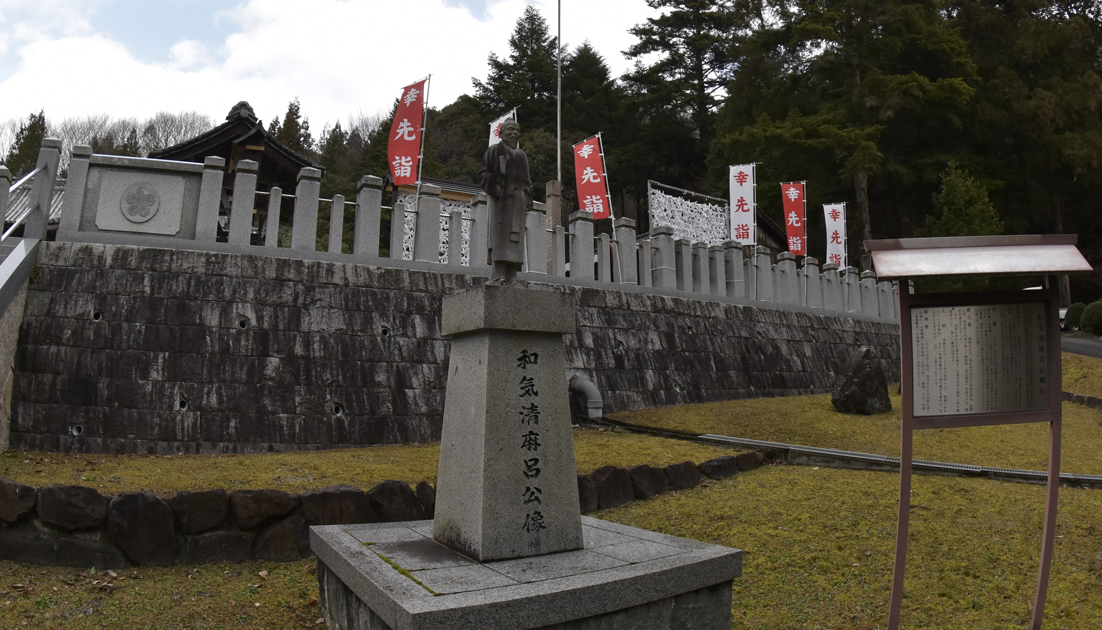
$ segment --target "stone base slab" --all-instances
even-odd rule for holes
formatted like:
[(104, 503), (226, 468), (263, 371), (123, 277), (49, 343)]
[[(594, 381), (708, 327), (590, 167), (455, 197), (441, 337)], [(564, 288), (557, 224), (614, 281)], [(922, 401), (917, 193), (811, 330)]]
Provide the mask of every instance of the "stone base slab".
[(432, 540), (432, 520), (401, 523), (321, 526), (310, 528), (311, 547), (319, 559), (319, 586), (329, 629), (414, 630), (491, 629), (593, 629), (615, 627), (730, 629), (732, 579), (741, 576), (743, 551), (660, 534), (582, 516), (584, 549), (536, 557), (478, 563)]

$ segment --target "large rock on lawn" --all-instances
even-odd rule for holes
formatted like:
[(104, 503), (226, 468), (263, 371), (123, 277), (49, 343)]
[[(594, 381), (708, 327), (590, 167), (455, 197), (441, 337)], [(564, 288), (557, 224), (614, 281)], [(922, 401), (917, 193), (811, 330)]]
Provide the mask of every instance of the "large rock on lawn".
[(94, 489), (76, 485), (53, 485), (39, 490), (37, 500), (37, 514), (42, 521), (69, 531), (94, 527), (103, 523), (107, 510), (107, 500)]
[(866, 415), (891, 411), (891, 406), (886, 375), (872, 348), (862, 347), (852, 354), (836, 377), (832, 390), (832, 403), (837, 410), (844, 413)]

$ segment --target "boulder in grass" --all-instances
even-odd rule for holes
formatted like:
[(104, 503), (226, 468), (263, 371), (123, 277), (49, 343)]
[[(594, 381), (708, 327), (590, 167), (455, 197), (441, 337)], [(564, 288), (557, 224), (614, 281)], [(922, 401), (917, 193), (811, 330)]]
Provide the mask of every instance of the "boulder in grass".
[(634, 499), (634, 492), (630, 476), (627, 470), (612, 466), (604, 466), (590, 474), (597, 488), (599, 509), (607, 509), (626, 504)]
[(868, 347), (861, 347), (852, 354), (836, 377), (832, 389), (832, 403), (837, 410), (844, 413), (867, 415), (886, 412), (892, 409), (888, 391), (888, 386), (886, 374), (873, 349)]
[(173, 511), (167, 504), (148, 491), (122, 493), (112, 500), (108, 508), (106, 532), (107, 540), (119, 548), (136, 564), (162, 566), (172, 564), (175, 560), (177, 548)]
[(433, 485), (426, 481), (422, 480), (416, 486), (415, 492), (425, 510), (427, 517), (432, 518), (434, 514), (436, 495), (435, 489)]
[(577, 475), (580, 506), (580, 510), (582, 514), (587, 514), (595, 511), (599, 509), (599, 497), (596, 483), (589, 476)]
[(376, 485), (368, 491), (368, 495), (376, 512), (381, 516), (384, 522), (414, 521), (428, 518), (426, 511), (421, 501), (406, 481), (388, 480)]
[(293, 515), (276, 523), (257, 535), (254, 544), (254, 554), (257, 559), (280, 562), (290, 562), (309, 556), (311, 552), (309, 547), (308, 526), (305, 520), (301, 516)]
[(167, 502), (173, 511), (181, 533), (186, 535), (197, 534), (210, 530), (218, 526), (224, 521), (228, 511), (229, 493), (221, 489), (198, 491), (181, 491)]
[(663, 469), (645, 465), (640, 465), (629, 470), (629, 475), (631, 479), (635, 499), (640, 500), (650, 499), (666, 492), (668, 486), (666, 476)]
[(10, 523), (33, 511), (37, 495), (37, 489), (0, 476), (0, 520)]
[(279, 490), (237, 490), (230, 494), (230, 506), (239, 530), (250, 530), (269, 518), (288, 514), (298, 506), (299, 498)]
[(673, 490), (683, 490), (695, 488), (700, 483), (702, 476), (696, 465), (691, 460), (677, 464), (673, 464), (666, 467), (665, 472), (667, 479), (669, 488)]
[(700, 463), (698, 467), (703, 474), (709, 478), (715, 480), (719, 480), (736, 474), (739, 470), (737, 457), (733, 456), (723, 456)]
[(54, 485), (41, 489), (38, 493), (36, 509), (39, 517), (42, 521), (69, 531), (94, 527), (102, 524), (107, 512), (107, 500), (94, 489), (76, 485)]
[(304, 519), (311, 525), (351, 524), (379, 522), (380, 519), (367, 493), (360, 489), (346, 484), (338, 484), (321, 490), (304, 493), (301, 497)]

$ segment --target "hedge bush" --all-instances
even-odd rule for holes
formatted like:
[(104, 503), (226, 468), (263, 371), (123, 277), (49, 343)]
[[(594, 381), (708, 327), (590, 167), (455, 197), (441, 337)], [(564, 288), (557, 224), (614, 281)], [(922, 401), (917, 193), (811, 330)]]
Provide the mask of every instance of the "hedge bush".
[(1086, 306), (1080, 318), (1080, 329), (1095, 335), (1102, 335), (1102, 301), (1096, 301)]
[(1068, 308), (1065, 314), (1064, 321), (1064, 330), (1075, 330), (1080, 328), (1081, 317), (1086, 307), (1085, 303), (1073, 303)]

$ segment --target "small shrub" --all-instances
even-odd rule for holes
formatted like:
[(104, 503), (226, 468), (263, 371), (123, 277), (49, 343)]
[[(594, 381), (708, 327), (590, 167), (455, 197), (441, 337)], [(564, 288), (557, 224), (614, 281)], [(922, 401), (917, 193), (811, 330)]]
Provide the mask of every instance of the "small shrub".
[(1086, 306), (1080, 318), (1080, 329), (1095, 335), (1102, 335), (1102, 301), (1096, 301)]
[(1079, 329), (1082, 315), (1086, 307), (1085, 303), (1073, 303), (1068, 308), (1065, 314), (1064, 323), (1065, 330), (1074, 330)]

